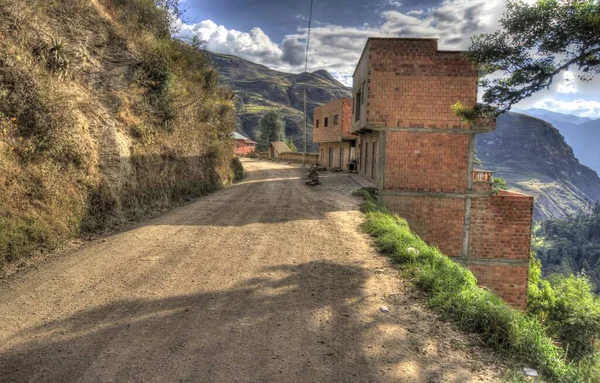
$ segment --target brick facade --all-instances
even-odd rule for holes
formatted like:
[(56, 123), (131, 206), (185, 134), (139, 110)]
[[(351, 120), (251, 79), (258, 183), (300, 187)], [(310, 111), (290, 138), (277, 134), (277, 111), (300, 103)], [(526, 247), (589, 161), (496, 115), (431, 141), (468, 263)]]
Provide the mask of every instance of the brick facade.
[(320, 165), (328, 168), (339, 167), (346, 170), (349, 161), (353, 158), (354, 151), (355, 149), (349, 141), (345, 141), (343, 142), (324, 142), (319, 145), (319, 163)]
[[(351, 116), (352, 99), (348, 98), (343, 98), (318, 107), (314, 109), (313, 128), (313, 141), (318, 143), (325, 142), (342, 142), (343, 139), (355, 139), (356, 137), (352, 135)], [(325, 124), (327, 121), (327, 127)]]
[(357, 154), (359, 173), (377, 184), (381, 202), (389, 209), (406, 218), (412, 229), (428, 243), (438, 246), (442, 252), (469, 266), (480, 283), (494, 291), (515, 307), (526, 308), (529, 251), (534, 198), (514, 193), (502, 192), (493, 196), (491, 185), (491, 174), (473, 171), (475, 133), (493, 130), (493, 125), (484, 127), (465, 124), (452, 111), (450, 106), (460, 101), (464, 106), (474, 106), (477, 100), (478, 72), (461, 52), (438, 51), (436, 39), (388, 39), (375, 38), (369, 39), (354, 74), (352, 131), (358, 135)]
[(466, 176), (467, 172), (469, 136), (465, 135), (438, 133), (434, 134), (428, 133), (420, 133), (389, 131), (386, 135), (386, 153), (384, 190), (402, 190), (434, 192), (464, 192), (467, 188), (467, 181)]
[(256, 146), (255, 141), (238, 139), (239, 140), (234, 140), (234, 153), (239, 156), (246, 156), (256, 151)]
[(433, 196), (396, 196), (383, 194), (380, 201), (390, 210), (397, 213), (409, 222), (411, 229), (418, 234), (427, 243), (437, 245), (446, 256), (461, 257), (463, 247), (465, 199), (459, 198), (441, 198)]
[(319, 164), (328, 168), (339, 167), (347, 171), (349, 162), (355, 158), (355, 144), (356, 136), (351, 133), (352, 125), (351, 121), (352, 115), (352, 99), (348, 98), (343, 98), (318, 107), (314, 110), (313, 133), (313, 141), (319, 143)]

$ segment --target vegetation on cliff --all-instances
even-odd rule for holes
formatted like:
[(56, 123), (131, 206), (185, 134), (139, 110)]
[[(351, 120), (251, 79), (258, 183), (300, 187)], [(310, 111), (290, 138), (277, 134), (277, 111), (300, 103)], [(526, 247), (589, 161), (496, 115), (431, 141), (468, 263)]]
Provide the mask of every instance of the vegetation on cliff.
[(177, 0), (32, 0), (28, 2), (0, 0), (0, 174), (0, 264), (28, 255), (38, 249), (49, 249), (82, 232), (97, 230), (162, 209), (180, 201), (212, 191), (231, 181), (233, 175), (230, 136), (235, 127), (234, 107), (231, 93), (218, 85), (216, 72), (198, 46), (172, 39), (172, 18), (178, 14)]
[(537, 254), (543, 265), (544, 276), (555, 274), (566, 276), (573, 274), (582, 274), (588, 277), (593, 284), (593, 288), (596, 293), (600, 293), (600, 205), (597, 205), (590, 211), (568, 216), (562, 219), (552, 219), (541, 221), (534, 231), (534, 243)]

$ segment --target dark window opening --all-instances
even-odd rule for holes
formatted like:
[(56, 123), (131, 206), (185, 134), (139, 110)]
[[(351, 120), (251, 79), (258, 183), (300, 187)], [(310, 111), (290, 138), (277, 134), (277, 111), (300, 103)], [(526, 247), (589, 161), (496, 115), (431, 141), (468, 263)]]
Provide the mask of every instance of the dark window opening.
[(316, 122), (316, 126), (315, 124), (316, 128), (319, 128), (319, 121), (317, 118)]
[(372, 144), (372, 149), (371, 174), (371, 178), (374, 179), (375, 179), (376, 167), (376, 144), (374, 141)]
[(361, 110), (362, 98), (362, 94), (361, 90), (359, 90), (356, 95), (355, 100), (356, 98), (355, 107), (355, 121), (359, 121), (361, 118), (360, 114)]
[(334, 115), (334, 123), (333, 121), (334, 126), (337, 126), (339, 123), (339, 115), (335, 114), (337, 115)]
[(324, 127), (328, 127), (328, 118), (326, 118), (328, 117), (324, 118)]
[[(365, 94), (365, 84), (364, 81), (361, 87), (361, 95), (364, 94)], [(361, 97), (361, 104), (364, 104), (364, 99), (365, 98)]]

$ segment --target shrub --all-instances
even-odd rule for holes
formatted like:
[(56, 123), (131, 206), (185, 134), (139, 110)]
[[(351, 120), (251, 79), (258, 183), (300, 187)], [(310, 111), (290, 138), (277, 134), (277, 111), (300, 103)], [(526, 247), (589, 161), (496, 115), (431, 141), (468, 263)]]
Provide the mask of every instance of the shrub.
[(412, 277), (416, 286), (427, 294), (430, 306), (447, 318), (452, 320), (465, 330), (477, 333), (486, 345), (520, 362), (524, 362), (540, 371), (548, 380), (559, 382), (574, 382), (582, 380), (582, 375), (575, 365), (566, 363), (563, 350), (553, 344), (538, 321), (510, 307), (494, 294), (477, 286), (476, 279), (470, 271), (444, 255), (436, 248), (429, 246), (411, 231), (405, 220), (377, 206), (373, 194), (366, 190), (356, 193), (366, 198), (362, 208), (366, 215), (366, 220), (362, 226), (363, 230), (372, 236), (378, 249), (389, 256)]
[(65, 43), (59, 38), (53, 38), (50, 45), (47, 50), (46, 63), (48, 70), (59, 75), (59, 77), (63, 78), (67, 76), (69, 72), (70, 66), (70, 60), (66, 51)]
[(243, 177), (244, 173), (244, 169), (242, 164), (239, 158), (238, 157), (234, 157), (231, 161), (231, 167), (233, 175), (232, 179), (233, 179), (234, 182), (240, 181)]

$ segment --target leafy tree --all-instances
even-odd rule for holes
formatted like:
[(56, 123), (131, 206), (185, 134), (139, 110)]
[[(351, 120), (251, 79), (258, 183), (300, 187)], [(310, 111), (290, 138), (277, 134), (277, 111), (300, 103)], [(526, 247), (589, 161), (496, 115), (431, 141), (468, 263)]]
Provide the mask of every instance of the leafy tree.
[(286, 142), (286, 143), (291, 150), (293, 152), (297, 152), (297, 149), (294, 143), (292, 138), (289, 138)]
[(481, 83), (486, 90), (483, 96), (484, 102), (502, 110), (510, 109), (512, 105), (540, 90), (549, 88), (555, 76), (561, 72), (570, 68), (579, 69), (579, 78), (584, 81), (589, 81), (600, 72), (600, 0), (539, 0), (531, 5), (520, 0), (508, 0), (506, 10), (501, 20), (499, 30), (493, 33), (478, 35), (472, 39), (468, 54), (473, 62), (479, 64), (486, 73), (500, 74), (502, 76), (491, 79), (483, 79)]
[(500, 190), (507, 190), (508, 188), (507, 184), (505, 179), (500, 177), (493, 177), (492, 186), (492, 188), (493, 192), (497, 194)]
[(266, 150), (272, 142), (285, 141), (285, 122), (277, 112), (271, 111), (266, 114), (261, 118), (257, 144), (259, 150)]

